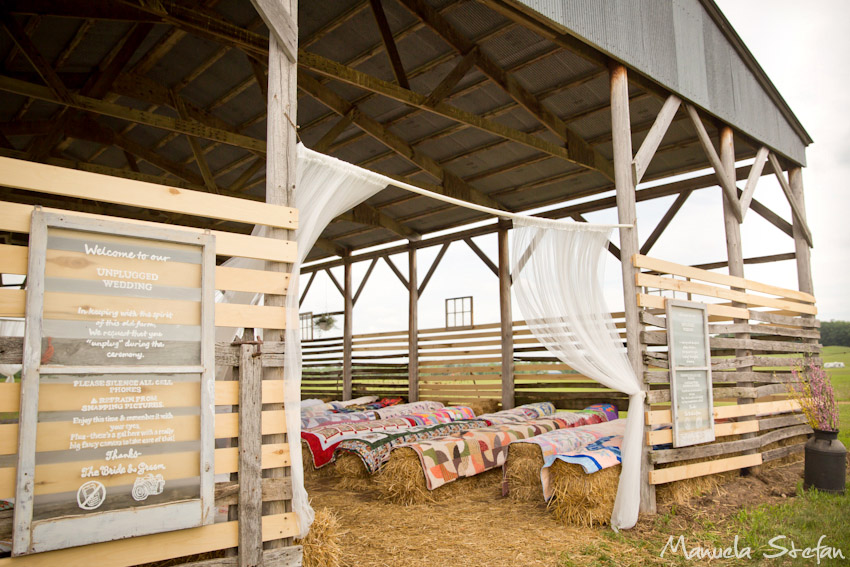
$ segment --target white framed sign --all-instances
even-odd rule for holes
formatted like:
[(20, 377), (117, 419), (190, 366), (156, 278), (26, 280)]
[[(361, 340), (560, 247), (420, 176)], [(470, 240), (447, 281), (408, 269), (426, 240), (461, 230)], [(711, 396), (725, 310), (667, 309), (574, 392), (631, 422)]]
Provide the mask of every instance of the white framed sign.
[(711, 359), (706, 304), (667, 298), (665, 302), (666, 313), (671, 395), (671, 406), (673, 422), (673, 447), (681, 447), (714, 441), (713, 394), (712, 390)]
[(42, 211), (36, 207), (31, 221), (13, 542), (14, 556), (204, 525), (213, 521), (214, 485), (214, 295), (215, 240), (213, 235)]

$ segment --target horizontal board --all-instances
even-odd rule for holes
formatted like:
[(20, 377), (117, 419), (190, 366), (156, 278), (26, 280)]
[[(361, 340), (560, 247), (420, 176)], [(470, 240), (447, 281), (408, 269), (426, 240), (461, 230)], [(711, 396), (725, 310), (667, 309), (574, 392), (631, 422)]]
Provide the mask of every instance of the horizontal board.
[[(220, 231), (213, 230), (209, 232), (216, 237), (216, 254), (222, 256), (233, 256), (280, 262), (294, 262), (297, 256), (296, 245), (294, 241), (281, 240)], [(0, 230), (23, 233), (29, 233), (32, 213), (34, 206), (0, 201), (4, 214), (0, 216)], [(125, 222), (138, 226), (149, 227), (153, 229), (166, 228), (204, 234), (204, 229), (173, 224), (166, 224), (111, 216), (77, 212), (71, 212), (60, 209), (44, 207), (43, 212), (70, 215), (83, 218)]]
[(768, 307), (800, 313), (813, 315), (817, 314), (817, 309), (814, 305), (796, 302), (788, 300), (765, 297), (699, 283), (661, 277), (639, 272), (636, 276), (636, 285), (646, 287), (664, 289), (729, 300), (743, 303), (752, 306)]
[(734, 276), (727, 275), (682, 265), (641, 255), (634, 255), (633, 262), (636, 267), (722, 285), (750, 290), (811, 303), (815, 303), (815, 297), (810, 294), (800, 291), (783, 288)]
[(724, 459), (714, 460), (674, 467), (653, 470), (649, 472), (649, 482), (654, 485), (663, 484), (676, 481), (703, 476), (749, 467), (757, 466), (762, 464), (762, 457), (760, 453), (745, 455)]
[[(216, 439), (227, 438), (237, 438), (239, 434), (238, 426), (239, 418), (239, 413), (230, 413), (228, 414), (215, 414), (215, 419), (214, 436)], [(281, 410), (262, 411), (261, 422), (261, 435), (281, 434), (286, 432), (286, 427), (285, 412)]]
[(0, 156), (0, 168), (3, 172), (2, 185), (25, 190), (155, 210), (213, 218), (222, 220), (264, 225), (289, 229), (296, 229), (298, 225), (298, 215), (296, 209), (256, 201), (178, 188), (100, 174)]
[[(760, 398), (773, 395), (782, 394), (787, 394), (787, 387), (783, 384), (772, 384), (768, 385), (755, 387), (713, 387), (713, 400), (719, 400), (733, 398)], [(662, 390), (653, 390), (647, 393), (647, 403), (662, 403), (671, 402), (670, 389), (664, 389)]]
[[(750, 318), (748, 309), (715, 304), (707, 304), (707, 313), (711, 316), (717, 316), (726, 317), (730, 319), (738, 318), (739, 319), (748, 319)], [(661, 309), (665, 309), (665, 298), (653, 295), (639, 293), (637, 295), (638, 305), (642, 307)]]
[(779, 428), (757, 436), (748, 436), (742, 439), (712, 443), (696, 446), (668, 449), (654, 450), (649, 453), (650, 463), (661, 464), (689, 460), (699, 458), (706, 458), (715, 457), (748, 451), (758, 450), (770, 444), (794, 437), (806, 436), (812, 433), (812, 429), (806, 424), (798, 424), (793, 426)]
[[(747, 433), (751, 433), (759, 431), (759, 420), (749, 420), (751, 421), (724, 423), (717, 423), (714, 427), (715, 437), (722, 437)], [(650, 431), (646, 433), (646, 444), (649, 446), (665, 444), (671, 444), (673, 440), (672, 428), (660, 430)]]
[[(11, 558), (0, 559), (0, 567), (93, 567), (125, 567), (138, 564), (164, 561), (172, 558), (204, 553), (238, 546), (238, 522), (231, 521), (194, 528), (101, 543)], [(287, 513), (262, 517), (262, 540), (267, 541), (287, 538), (298, 534), (298, 522), (295, 513)]]
[[(762, 402), (758, 403), (737, 405), (721, 406), (716, 406), (713, 411), (714, 419), (724, 419), (772, 413), (783, 413), (797, 411), (801, 409), (800, 403), (795, 400), (780, 400), (778, 401)], [(672, 417), (671, 410), (655, 410), (646, 412), (645, 420), (647, 425), (655, 425), (668, 424), (672, 423)]]
[[(225, 380), (219, 380), (215, 382), (215, 405), (238, 405), (239, 382), (236, 380), (223, 381)], [(261, 383), (263, 404), (280, 403), (284, 402), (284, 380), (263, 380)]]
[[(220, 266), (215, 266), (215, 289), (223, 291), (239, 291), (253, 293), (263, 293), (279, 295), (285, 295), (288, 287), (290, 277), (288, 273)], [(28, 247), (0, 244), (0, 273), (6, 274), (27, 275), (27, 263)], [(172, 266), (163, 276), (172, 278), (185, 285), (185, 280), (180, 279), (184, 276)], [(121, 262), (132, 263), (132, 260), (124, 260), (111, 257), (108, 261), (112, 267), (120, 266)], [(89, 258), (87, 263), (94, 268), (98, 262), (107, 262), (102, 258)], [(73, 257), (75, 254), (65, 252), (62, 256)], [(48, 251), (48, 258), (56, 251)], [(160, 284), (166, 283), (161, 277)], [(69, 277), (67, 274), (58, 277)], [(185, 269), (186, 264), (179, 267)], [(194, 268), (199, 271), (199, 265)]]
[[(290, 466), (289, 449), (286, 443), (262, 445), (261, 462), (263, 469), (279, 468)], [(217, 449), (214, 456), (215, 462), (215, 474), (238, 473), (238, 447)], [(16, 478), (16, 467), (11, 467), (0, 468), (0, 499), (14, 498)], [(58, 465), (38, 465), (35, 472), (36, 478), (41, 477), (45, 472), (53, 469), (43, 467), (54, 467)], [(196, 462), (195, 471), (199, 470)], [(37, 487), (36, 494), (40, 493)], [(73, 488), (79, 487), (77, 483)]]
[(221, 327), (243, 327), (261, 329), (285, 329), (286, 319), (286, 310), (283, 306), (249, 305), (217, 303), (215, 307), (215, 325)]

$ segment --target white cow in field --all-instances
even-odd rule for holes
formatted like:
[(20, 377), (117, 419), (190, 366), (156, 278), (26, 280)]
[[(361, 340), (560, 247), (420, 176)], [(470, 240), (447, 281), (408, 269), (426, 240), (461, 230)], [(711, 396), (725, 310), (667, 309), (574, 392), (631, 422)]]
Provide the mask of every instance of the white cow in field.
[(843, 368), (845, 367), (845, 363), (843, 362), (828, 362), (824, 364), (824, 368)]

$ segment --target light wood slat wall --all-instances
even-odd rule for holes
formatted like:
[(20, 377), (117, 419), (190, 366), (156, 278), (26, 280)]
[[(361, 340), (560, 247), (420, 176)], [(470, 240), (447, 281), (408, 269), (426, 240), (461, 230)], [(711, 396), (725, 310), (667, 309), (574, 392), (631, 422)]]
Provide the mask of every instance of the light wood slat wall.
[[(634, 259), (635, 266), (644, 271), (636, 275), (642, 324), (641, 341), (646, 347), (645, 360), (648, 369), (642, 378), (650, 387), (648, 398), (654, 409), (647, 413), (647, 424), (653, 429), (647, 432), (645, 442), (652, 448), (648, 456), (656, 468), (649, 473), (652, 485), (755, 466), (802, 451), (805, 436), (812, 431), (803, 418), (798, 403), (788, 398), (788, 384), (792, 379), (792, 369), (800, 362), (800, 353), (820, 359), (819, 324), (812, 316), (817, 313), (814, 296), (805, 293), (638, 255)], [(708, 303), (716, 442), (690, 447), (672, 449), (672, 430), (657, 428), (671, 423), (668, 353), (664, 301), (668, 296)], [(739, 398), (753, 398), (757, 403), (737, 405)], [(736, 350), (751, 352), (747, 357), (736, 356)], [(734, 338), (736, 333), (750, 333), (746, 339)], [(726, 301), (736, 301), (734, 308)], [(701, 462), (692, 462), (698, 459), (711, 459)]]
[[(49, 166), (0, 158), (4, 185), (33, 191), (174, 213), (202, 216), (251, 225), (263, 225), (289, 229), (297, 227), (297, 210), (248, 200), (156, 185)], [(93, 564), (121, 567), (237, 547), (239, 528), (237, 521), (223, 521), (208, 526), (62, 550), (0, 561), (0, 565), (51, 565), (87, 566)], [(220, 260), (235, 256), (257, 261), (253, 269), (215, 267), (216, 290), (285, 295), (289, 282), (289, 274), (263, 271), (264, 261), (292, 262), (296, 255), (296, 243), (224, 231), (210, 231), (216, 238), (216, 252)], [(230, 478), (239, 471), (239, 381), (216, 381), (215, 402), (218, 412), (215, 416), (215, 473)], [(283, 329), (285, 325), (284, 307), (217, 304), (215, 308), (216, 326)], [(262, 436), (277, 436), (286, 433), (282, 380), (264, 380), (261, 384), (262, 410), (259, 427)], [(0, 201), (0, 230), (28, 234), (33, 206)], [(299, 532), (295, 513), (274, 513), (262, 517), (262, 541), (290, 538)], [(0, 248), (0, 273), (27, 276), (28, 247), (2, 244)], [(288, 444), (267, 442), (260, 446), (261, 469), (287, 469), (291, 464)], [(239, 347), (224, 343), (216, 344), (217, 377), (239, 376)], [(288, 473), (283, 478), (259, 478), (264, 502), (290, 500), (293, 494)], [(24, 317), (25, 291), (16, 289), (1, 289), (0, 294), (0, 316)], [(0, 410), (13, 416), (20, 408), (20, 383), (0, 384)], [(192, 227), (44, 208), (48, 211), (95, 219), (105, 218), (153, 228), (165, 226), (171, 229), (201, 232)], [(14, 418), (0, 425), (0, 456), (16, 454), (18, 426)], [(215, 485), (216, 506), (238, 505), (239, 481), (229, 480)], [(0, 337), (0, 361), (20, 365), (22, 358), (22, 339)], [(261, 364), (266, 367), (282, 367), (283, 343), (264, 343)], [(0, 498), (12, 498), (15, 491), (15, 467), (0, 468)], [(288, 565), (294, 559), (293, 548), (266, 551), (269, 560), (279, 560)], [(0, 512), (0, 539), (11, 537), (12, 523), (11, 512)], [(43, 435), (37, 442), (48, 447), (52, 441)], [(199, 421), (196, 416), (178, 418)], [(190, 431), (196, 424), (186, 422)]]

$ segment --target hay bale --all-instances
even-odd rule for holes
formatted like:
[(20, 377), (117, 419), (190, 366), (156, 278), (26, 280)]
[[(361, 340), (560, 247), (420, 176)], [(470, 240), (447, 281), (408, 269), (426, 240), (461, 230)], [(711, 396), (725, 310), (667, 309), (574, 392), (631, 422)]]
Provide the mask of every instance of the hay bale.
[(492, 399), (484, 399), (480, 400), (477, 400), (463, 404), (471, 408), (477, 417), (478, 416), (499, 411), (500, 404), (498, 400)]
[(609, 523), (613, 510), (622, 464), (607, 468), (591, 474), (585, 473), (581, 466), (556, 460), (550, 470), (550, 481), (553, 494), (548, 506), (558, 520), (568, 525), (591, 527), (595, 525), (601, 526)]
[(543, 466), (544, 462), (540, 446), (532, 443), (512, 443), (509, 448), (505, 468), (505, 477), (508, 487), (508, 497), (515, 501), (536, 502), (543, 502), (542, 484), (540, 478), (540, 472)]
[(337, 478), (339, 488), (350, 490), (368, 490), (374, 488), (373, 478), (366, 468), (361, 458), (355, 453), (347, 451), (341, 451), (337, 453), (334, 466), (334, 472)]
[(307, 536), (299, 541), (303, 548), (303, 567), (342, 567), (342, 553), (340, 521), (336, 513), (328, 509), (324, 508), (315, 510), (315, 517)]
[(382, 499), (401, 505), (409, 505), (429, 503), (464, 497), (469, 490), (486, 487), (496, 489), (501, 486), (502, 476), (501, 469), (497, 468), (472, 477), (461, 478), (433, 490), (428, 490), (419, 457), (413, 449), (403, 447), (393, 451), (390, 460), (375, 476), (374, 483)]
[(305, 480), (309, 481), (314, 479), (328, 477), (334, 475), (334, 464), (330, 463), (318, 469), (315, 468), (313, 463), (312, 454), (306, 442), (302, 440), (302, 460)]

